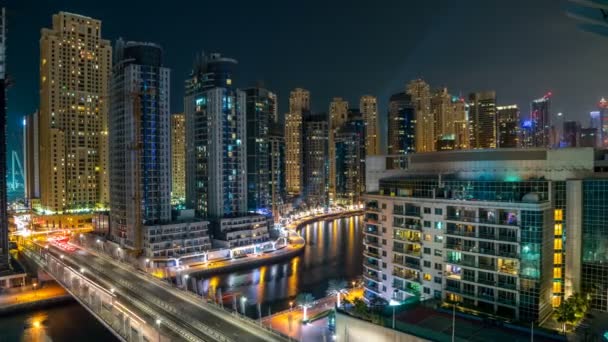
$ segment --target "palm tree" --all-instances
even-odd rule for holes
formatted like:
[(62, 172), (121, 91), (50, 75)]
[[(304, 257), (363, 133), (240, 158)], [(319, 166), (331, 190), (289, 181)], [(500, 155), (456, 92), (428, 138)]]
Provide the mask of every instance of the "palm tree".
[(556, 321), (562, 325), (562, 331), (565, 335), (566, 329), (566, 325), (571, 322), (573, 322), (575, 318), (574, 309), (570, 301), (567, 300), (562, 302), (560, 306), (554, 312), (553, 316)]
[(340, 295), (343, 294), (347, 294), (348, 292), (346, 289), (347, 284), (346, 281), (342, 280), (330, 280), (328, 284), (328, 288), (326, 292), (328, 296), (336, 296), (337, 298), (337, 307), (341, 307)]
[(302, 307), (303, 309), (303, 321), (307, 321), (307, 309), (313, 305), (314, 299), (313, 295), (309, 293), (301, 293), (299, 294), (298, 294), (295, 300), (298, 306)]

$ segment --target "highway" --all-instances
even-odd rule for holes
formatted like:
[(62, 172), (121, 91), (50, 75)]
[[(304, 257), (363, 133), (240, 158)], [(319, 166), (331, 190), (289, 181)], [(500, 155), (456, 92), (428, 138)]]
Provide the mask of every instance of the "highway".
[(237, 318), (226, 312), (213, 307), (202, 300), (185, 293), (168, 285), (163, 284), (117, 262), (106, 257), (101, 257), (82, 249), (67, 254), (56, 248), (51, 247), (48, 251), (57, 257), (64, 254), (63, 261), (75, 269), (84, 269), (85, 276), (102, 284), (110, 285), (123, 303), (132, 305), (139, 311), (143, 311), (150, 317), (155, 317), (162, 320), (161, 326), (168, 328), (183, 339), (194, 341), (200, 340), (207, 341), (281, 341), (285, 339), (251, 323)]

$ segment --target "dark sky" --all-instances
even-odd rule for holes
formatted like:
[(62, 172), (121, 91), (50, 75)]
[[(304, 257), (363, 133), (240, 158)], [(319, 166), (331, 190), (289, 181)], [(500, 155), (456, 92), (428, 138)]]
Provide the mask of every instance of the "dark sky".
[(126, 39), (157, 42), (165, 48), (165, 65), (172, 69), (172, 108), (174, 112), (182, 110), (183, 82), (190, 70), (196, 51), (219, 52), (239, 60), (238, 86), (245, 88), (262, 79), (268, 88), (277, 92), (281, 101), (280, 113), (285, 112), (290, 88), (303, 87), (311, 91), (313, 110), (326, 111), (331, 97), (343, 96), (358, 108), (358, 97), (367, 93), (378, 96), (382, 114), (391, 93), (403, 90), (406, 82), (414, 77), (423, 77), (434, 87), (446, 85), (453, 94), (489, 89), (496, 89), (499, 104), (517, 103), (527, 115), (530, 100), (541, 96), (549, 90), (553, 92), (552, 113), (564, 112), (566, 118), (582, 120), (585, 126), (590, 111), (601, 96), (608, 96), (608, 39), (577, 31), (574, 21), (564, 15), (563, 2), (556, 0), (419, 0), (333, 1), (329, 0), (199, 1), (27, 0), (0, 0), (8, 9), (9, 30), (8, 45), (8, 69), (15, 83), (9, 92), (10, 129), (18, 127), (21, 116), (36, 109), (38, 101), (38, 67), (40, 28), (51, 26), (51, 15), (62, 10), (102, 19), (102, 36), (113, 41), (120, 36)]

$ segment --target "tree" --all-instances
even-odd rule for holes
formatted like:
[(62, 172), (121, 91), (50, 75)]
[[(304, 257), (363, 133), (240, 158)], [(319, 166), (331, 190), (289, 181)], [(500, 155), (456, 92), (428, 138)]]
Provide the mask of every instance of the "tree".
[(313, 303), (315, 299), (314, 298), (312, 294), (308, 293), (301, 293), (299, 294), (298, 294), (295, 300), (298, 306), (302, 307), (303, 309), (303, 321), (307, 321), (307, 309), (312, 306)]
[(336, 296), (337, 298), (337, 306), (339, 307), (341, 306), (340, 295), (343, 294), (347, 294), (346, 285), (347, 287), (346, 281), (342, 280), (330, 280), (329, 282), (327, 292), (326, 290), (327, 295), (332, 296)]
[(588, 294), (574, 293), (559, 306), (555, 311), (553, 316), (556, 321), (562, 325), (562, 332), (565, 333), (568, 325), (576, 325), (584, 318), (589, 307), (590, 297)]

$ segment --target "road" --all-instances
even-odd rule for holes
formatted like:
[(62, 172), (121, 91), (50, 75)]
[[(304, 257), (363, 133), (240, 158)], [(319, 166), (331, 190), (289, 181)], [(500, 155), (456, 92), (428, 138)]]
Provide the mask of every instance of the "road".
[[(223, 335), (227, 340), (238, 341), (277, 341), (281, 340), (278, 336), (260, 328), (255, 327), (249, 323), (231, 316), (231, 314), (223, 312), (186, 294), (181, 291), (166, 285), (108, 258), (99, 256), (79, 248), (76, 252), (65, 254), (64, 261), (76, 269), (84, 268), (85, 276), (112, 285), (116, 293), (123, 303), (135, 304), (137, 308), (161, 319), (164, 325), (168, 326), (173, 330), (187, 332), (198, 340), (213, 341), (217, 340), (215, 333)], [(63, 253), (54, 248), (50, 248), (51, 253), (58, 257)], [(189, 337), (181, 335), (185, 338)]]

